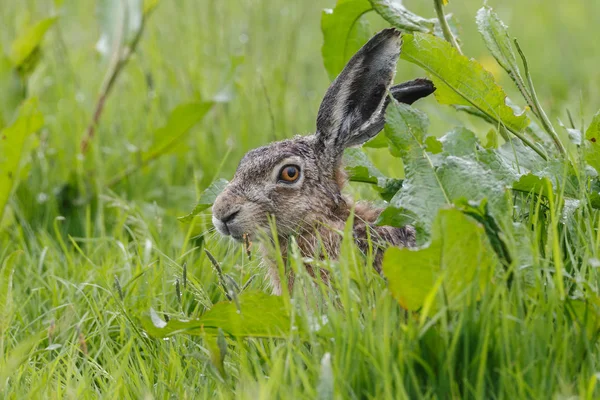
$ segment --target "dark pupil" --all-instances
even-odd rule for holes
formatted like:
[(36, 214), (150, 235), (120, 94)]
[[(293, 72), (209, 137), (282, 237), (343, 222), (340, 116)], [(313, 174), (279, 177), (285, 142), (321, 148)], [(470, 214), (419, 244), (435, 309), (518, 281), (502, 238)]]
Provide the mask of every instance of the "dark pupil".
[(293, 179), (296, 177), (297, 173), (297, 169), (294, 167), (288, 167), (286, 170), (286, 172), (287, 178), (292, 179)]

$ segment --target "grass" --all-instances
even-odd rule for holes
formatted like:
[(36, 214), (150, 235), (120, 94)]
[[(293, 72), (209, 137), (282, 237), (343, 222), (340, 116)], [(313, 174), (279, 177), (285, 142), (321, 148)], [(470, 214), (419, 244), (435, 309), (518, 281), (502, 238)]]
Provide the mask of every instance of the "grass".
[[(537, 398), (598, 397), (597, 372), (600, 366), (595, 321), (589, 314), (589, 330), (573, 319), (573, 304), (564, 300), (551, 272), (556, 266), (550, 253), (563, 254), (568, 294), (597, 289), (600, 242), (598, 212), (580, 211), (571, 231), (558, 230), (546, 238), (544, 214), (556, 219), (560, 197), (552, 205), (534, 200), (525, 220), (533, 226), (531, 232), (509, 232), (507, 241), (512, 251), (528, 243), (513, 285), (491, 284), (478, 303), (454, 313), (441, 312), (424, 321), (400, 308), (382, 281), (348, 245), (338, 263), (330, 263), (338, 286), (336, 294), (311, 284), (301, 272), (294, 299), (294, 316), (312, 326), (307, 342), (292, 332), (286, 339), (228, 339), (223, 375), (217, 371), (207, 342), (200, 337), (181, 335), (163, 341), (147, 338), (136, 319), (152, 307), (172, 319), (198, 316), (224, 297), (203, 247), (208, 248), (239, 283), (258, 273), (250, 288), (266, 291), (265, 270), (256, 256), (248, 261), (241, 248), (210, 233), (210, 215), (206, 212), (190, 226), (175, 220), (190, 211), (200, 191), (218, 177), (231, 178), (240, 157), (252, 147), (313, 130), (318, 104), (329, 82), (321, 61), (320, 11), (334, 2), (297, 0), (199, 1), (162, 1), (150, 19), (138, 50), (113, 89), (87, 158), (78, 157), (79, 142), (89, 122), (106, 65), (93, 48), (99, 36), (93, 1), (64, 2), (59, 21), (45, 39), (43, 59), (30, 80), (30, 95), (38, 97), (45, 121), (26, 174), (12, 200), (0, 234), (0, 259), (15, 266), (12, 291), (0, 293), (6, 301), (0, 315), (0, 398), (279, 398)], [(549, 113), (567, 121), (565, 109), (571, 110), (579, 127), (587, 125), (600, 104), (600, 58), (593, 32), (600, 5), (592, 0), (571, 1), (489, 1), (511, 27), (528, 56), (539, 95)], [(147, 149), (156, 139), (153, 135), (178, 103), (211, 98), (226, 87), (232, 98), (218, 105), (171, 152), (109, 189), (105, 184), (136, 161), (138, 149)], [(0, 45), (6, 50), (23, 25), (53, 13), (53, 1), (1, 1)], [(451, 1), (449, 8), (462, 23), (463, 52), (481, 60), (509, 88), (509, 81), (485, 54), (473, 20), (481, 1)], [(431, 132), (442, 134), (458, 123), (465, 124), (486, 135), (479, 123), (436, 103), (433, 97), (418, 104), (432, 118)], [(389, 176), (402, 176), (401, 167), (385, 150), (369, 149), (370, 158)], [(376, 199), (375, 191), (359, 183), (349, 189), (356, 197)], [(398, 81), (422, 75), (413, 66), (400, 62)], [(406, 1), (412, 10), (433, 17), (433, 6), (427, 2)], [(386, 25), (373, 17), (372, 28)], [(185, 267), (188, 285), (182, 286)]]

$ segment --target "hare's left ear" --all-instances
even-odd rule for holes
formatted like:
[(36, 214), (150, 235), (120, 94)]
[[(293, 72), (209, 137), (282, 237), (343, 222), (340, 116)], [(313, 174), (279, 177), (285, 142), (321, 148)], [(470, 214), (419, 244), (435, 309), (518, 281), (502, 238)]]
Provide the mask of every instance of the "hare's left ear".
[[(339, 160), (345, 147), (364, 143), (380, 131), (382, 127), (382, 113), (385, 107), (385, 100), (393, 80), (402, 42), (399, 31), (392, 28), (381, 31), (366, 43), (349, 61), (343, 70), (331, 85), (325, 95), (320, 107), (317, 118), (317, 129), (316, 136), (319, 143), (328, 159)], [(379, 124), (378, 129), (374, 129), (374, 124)]]

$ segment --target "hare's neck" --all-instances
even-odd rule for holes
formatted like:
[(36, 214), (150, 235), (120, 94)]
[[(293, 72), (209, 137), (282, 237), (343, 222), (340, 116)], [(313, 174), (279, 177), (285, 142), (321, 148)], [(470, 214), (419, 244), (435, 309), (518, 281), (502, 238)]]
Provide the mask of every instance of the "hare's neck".
[[(301, 257), (311, 259), (324, 257), (326, 255), (331, 259), (337, 259), (339, 255), (342, 236), (338, 233), (344, 231), (346, 222), (351, 212), (351, 208), (354, 207), (354, 225), (353, 229), (357, 243), (362, 249), (360, 236), (366, 236), (367, 225), (374, 223), (382, 210), (372, 208), (367, 204), (359, 203), (353, 206), (350, 201), (346, 201), (347, 206), (336, 210), (335, 215), (330, 215), (323, 219), (317, 220), (300, 230), (303, 233), (294, 237)], [(261, 246), (263, 258), (269, 269), (268, 277), (272, 285), (274, 294), (281, 294), (281, 281), (278, 255), (274, 253), (274, 249), (269, 249), (265, 246)], [(281, 235), (278, 239), (283, 265), (287, 266), (290, 248), (291, 237)], [(294, 276), (290, 269), (286, 271), (289, 290), (293, 287)], [(311, 264), (307, 263), (305, 267), (311, 276), (315, 275)], [(328, 281), (328, 276), (321, 276), (323, 281)]]
[[(339, 256), (341, 237), (336, 230), (321, 228), (310, 234), (306, 233), (294, 238), (296, 243), (305, 268), (309, 275), (315, 278), (319, 274), (322, 282), (329, 282), (328, 273), (324, 270), (320, 269), (316, 272), (311, 262), (303, 262), (309, 259), (313, 259), (323, 257), (326, 253), (329, 258), (335, 259)], [(278, 295), (282, 294), (281, 273), (279, 266), (281, 261), (284, 267), (289, 291), (292, 291), (295, 279), (293, 272), (288, 266), (288, 257), (293, 256), (289, 254), (291, 237), (279, 237), (279, 244), (282, 258), (278, 259), (276, 254), (273, 254), (273, 249), (269, 250), (264, 246), (260, 246), (263, 253), (263, 259), (268, 268), (268, 273), (267, 277), (271, 284), (273, 294)]]

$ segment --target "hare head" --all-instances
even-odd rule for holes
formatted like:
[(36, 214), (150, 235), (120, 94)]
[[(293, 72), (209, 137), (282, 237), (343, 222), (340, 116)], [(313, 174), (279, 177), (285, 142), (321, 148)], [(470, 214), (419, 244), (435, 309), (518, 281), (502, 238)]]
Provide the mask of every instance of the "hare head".
[[(278, 235), (284, 238), (293, 235), (311, 234), (318, 225), (338, 226), (345, 221), (350, 213), (351, 205), (341, 192), (346, 179), (341, 164), (344, 148), (362, 144), (380, 132), (385, 124), (384, 116), (389, 92), (399, 101), (409, 104), (432, 93), (435, 89), (430, 81), (421, 79), (391, 87), (401, 46), (401, 33), (394, 29), (386, 29), (377, 34), (352, 57), (344, 69), (327, 90), (318, 112), (315, 134), (277, 142), (250, 151), (241, 160), (233, 178), (213, 204), (213, 223), (220, 233), (240, 241), (245, 233), (254, 238), (259, 231), (270, 232), (269, 216), (274, 217)], [(367, 212), (369, 221), (377, 218), (378, 212)], [(409, 243), (391, 243), (402, 245)]]

